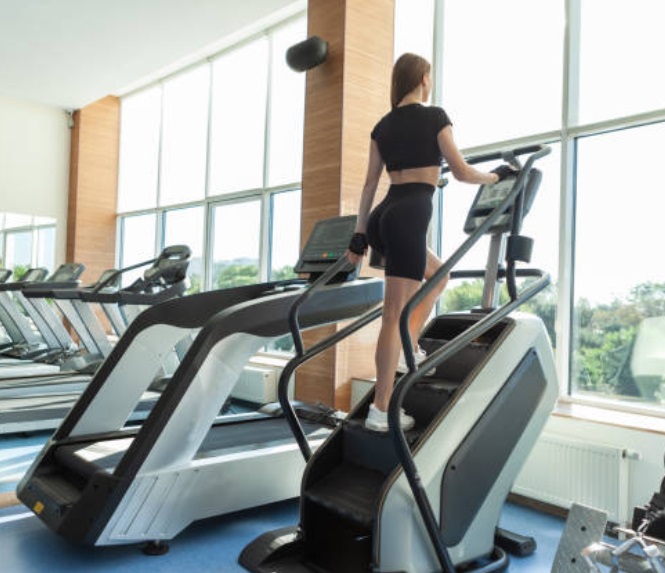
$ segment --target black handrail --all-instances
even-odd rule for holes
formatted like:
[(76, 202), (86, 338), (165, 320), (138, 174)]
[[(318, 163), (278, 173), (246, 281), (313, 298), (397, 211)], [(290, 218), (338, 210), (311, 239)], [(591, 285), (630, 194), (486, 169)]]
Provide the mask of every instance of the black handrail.
[(294, 303), (289, 314), (288, 323), (292, 334), (297, 355), (303, 355), (304, 349), (299, 321), (299, 311), (303, 304), (320, 288), (325, 285), (340, 272), (351, 264), (345, 256), (344, 256), (338, 259), (334, 264), (312, 282), (310, 286)]
[[(435, 514), (428, 499), (400, 422), (401, 409), (406, 392), (432, 368), (439, 365), (467, 344), (491, 328), (511, 312), (546, 287), (550, 282), (549, 275), (542, 273), (541, 279), (526, 289), (523, 294), (488, 314), (468, 329), (428, 356), (416, 371), (413, 348), (409, 330), (409, 319), (414, 309), (451, 271), (456, 264), (494, 223), (514, 202), (523, 189), (532, 166), (536, 160), (550, 153), (550, 147), (538, 145), (512, 151), (512, 155), (531, 154), (523, 168), (519, 173), (511, 191), (501, 203), (489, 214), (485, 220), (414, 295), (407, 303), (400, 317), (399, 330), (405, 358), (409, 371), (395, 387), (388, 407), (388, 423), (398, 458), (409, 483), (443, 573), (455, 573), (455, 568), (441, 536)], [(505, 153), (494, 153), (467, 159), (470, 164), (505, 158)], [(444, 166), (442, 174), (448, 170)], [(514, 267), (508, 271), (514, 272)]]
[(280, 376), (278, 384), (278, 398), (286, 419), (306, 461), (311, 458), (312, 453), (304, 431), (291, 402), (288, 397), (288, 390), (290, 379), (294, 371), (301, 365), (377, 318), (383, 312), (381, 307), (368, 311), (336, 333), (317, 343), (305, 352), (299, 319), (300, 309), (315, 292), (327, 284), (339, 273), (351, 265), (346, 256), (342, 256), (326, 271), (314, 280), (311, 284), (293, 304), (289, 313), (288, 322), (296, 349), (296, 355), (285, 366)]
[(296, 369), (316, 356), (381, 316), (383, 308), (380, 306), (363, 314), (356, 320), (334, 334), (317, 343), (302, 354), (297, 355), (286, 364), (280, 376), (278, 384), (278, 398), (284, 414), (306, 462), (311, 458), (312, 452), (303, 429), (288, 396), (289, 381)]

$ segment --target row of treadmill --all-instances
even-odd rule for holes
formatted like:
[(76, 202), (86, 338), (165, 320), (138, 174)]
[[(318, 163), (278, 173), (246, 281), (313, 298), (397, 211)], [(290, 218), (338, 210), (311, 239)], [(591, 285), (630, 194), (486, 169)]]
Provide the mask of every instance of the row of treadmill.
[[(158, 554), (168, 550), (168, 543), (194, 521), (291, 498), (300, 497), (299, 524), (262, 535), (245, 548), (238, 560), (245, 569), (259, 573), (415, 573), (505, 570), (509, 559), (497, 533), (500, 513), (513, 482), (553, 408), (558, 391), (550, 341), (540, 318), (520, 312), (518, 308), (548, 285), (549, 277), (541, 270), (517, 268), (517, 263), (529, 261), (532, 241), (520, 234), (522, 221), (533, 201), (541, 176), (532, 164), (550, 151), (543, 145), (471, 158), (469, 162), (510, 161), (518, 170), (516, 176), (479, 188), (464, 226), (469, 236), (407, 306), (402, 317), (401, 334), (410, 371), (398, 376), (389, 411), (390, 432), (372, 432), (363, 426), (374, 394), (370, 390), (348, 414), (290, 399), (294, 375), (300, 366), (381, 317), (383, 279), (362, 277), (346, 262), (345, 251), (356, 224), (353, 215), (320, 221), (313, 230), (294, 270), (303, 278), (263, 283), (176, 297), (146, 307), (130, 321), (93, 374), (18, 486), (17, 497), (49, 528), (72, 542), (97, 546), (140, 543), (147, 553)], [(274, 339), (291, 334), (296, 350), (279, 380), (279, 404), (239, 414), (223, 413), (223, 408), (249, 359)], [(416, 368), (408, 339), (408, 319), (414, 305), (450, 273), (453, 278), (485, 279), (482, 307), (432, 318), (419, 341), (429, 357)], [(482, 237), (489, 237), (488, 262), (484, 270), (458, 271), (452, 268)], [(301, 331), (340, 322), (333, 334), (305, 348)], [(415, 427), (404, 433), (397, 422), (402, 406), (415, 418)], [(496, 305), (498, 286), (505, 282), (510, 295), (508, 303)], [(146, 398), (158, 379), (161, 383), (146, 406)], [(299, 375), (298, 388), (311, 382)], [(174, 368), (164, 367), (175, 354)]]
[[(178, 245), (165, 248), (156, 258), (122, 269), (105, 270), (94, 284), (81, 286), (80, 277), (85, 269), (83, 264), (68, 263), (60, 266), (50, 276), (45, 268), (30, 268), (16, 280), (10, 281), (12, 271), (0, 269), (0, 434), (12, 434), (55, 429), (71, 408), (101, 363), (111, 352), (115, 341), (122, 336), (130, 323), (146, 307), (184, 294), (187, 288), (186, 272), (191, 252), (188, 247)], [(122, 286), (124, 277), (130, 277), (126, 286)], [(132, 273), (139, 273), (139, 277), (131, 280)]]

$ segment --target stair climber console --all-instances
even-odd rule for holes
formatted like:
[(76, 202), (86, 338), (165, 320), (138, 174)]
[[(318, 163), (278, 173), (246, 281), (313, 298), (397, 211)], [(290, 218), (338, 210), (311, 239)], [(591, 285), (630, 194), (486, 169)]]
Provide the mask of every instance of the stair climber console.
[[(500, 512), (513, 482), (553, 408), (558, 392), (551, 343), (540, 318), (514, 311), (548, 285), (549, 279), (542, 271), (516, 268), (516, 262), (528, 262), (532, 241), (520, 235), (520, 224), (541, 179), (532, 163), (549, 152), (549, 148), (538, 146), (468, 160), (476, 163), (503, 158), (519, 168), (517, 176), (480, 188), (467, 220), (468, 239), (407, 304), (400, 323), (402, 341), (410, 371), (398, 379), (388, 412), (389, 433), (373, 432), (363, 426), (374, 393), (368, 395), (315, 453), (300, 447), (308, 462), (301, 485), (300, 524), (264, 534), (246, 547), (238, 560), (247, 570), (258, 573), (419, 573), (469, 571), (484, 572), (505, 570), (509, 557), (495, 542)], [(492, 237), (486, 270), (465, 272), (459, 276), (480, 276), (488, 283), (482, 309), (438, 316), (425, 327), (420, 343), (429, 356), (416, 368), (407, 329), (411, 310), (485, 233)], [(505, 277), (511, 301), (496, 307), (496, 283)], [(416, 419), (414, 428), (404, 433), (398, 424), (401, 406)], [(518, 293), (516, 279), (522, 275), (536, 279)], [(497, 255), (502, 252), (507, 234), (506, 269)], [(302, 364), (309, 356), (294, 357), (294, 363)], [(520, 155), (529, 155), (523, 166), (516, 156)], [(280, 401), (288, 401), (280, 385)], [(291, 424), (297, 437), (298, 424)]]

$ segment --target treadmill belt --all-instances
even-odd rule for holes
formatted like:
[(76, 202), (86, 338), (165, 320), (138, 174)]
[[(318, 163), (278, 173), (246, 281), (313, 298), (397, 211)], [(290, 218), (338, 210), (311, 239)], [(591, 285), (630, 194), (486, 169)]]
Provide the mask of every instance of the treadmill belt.
[[(264, 418), (234, 423), (221, 423), (211, 427), (194, 459), (207, 458), (239, 451), (256, 450), (281, 443), (295, 441), (287, 422), (284, 418)], [(80, 443), (58, 447), (54, 455), (58, 461), (81, 475), (89, 476), (101, 468), (111, 474), (133, 441), (134, 437), (126, 437), (84, 444)], [(303, 428), (308, 439), (323, 439), (331, 432), (330, 428), (310, 422), (302, 421)]]

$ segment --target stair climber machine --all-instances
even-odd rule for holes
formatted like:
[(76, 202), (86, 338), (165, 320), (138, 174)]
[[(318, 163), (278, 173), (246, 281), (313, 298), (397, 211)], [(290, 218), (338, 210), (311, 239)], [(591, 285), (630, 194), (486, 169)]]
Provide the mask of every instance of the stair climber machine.
[[(406, 306), (400, 320), (401, 340), (410, 371), (398, 379), (388, 411), (389, 433), (370, 431), (363, 426), (374, 392), (368, 394), (314, 454), (304, 446), (300, 449), (308, 461), (301, 485), (299, 525), (263, 534), (244, 549), (238, 561), (249, 571), (264, 573), (377, 573), (484, 572), (505, 570), (509, 556), (494, 542), (501, 509), (516, 476), (553, 408), (558, 392), (552, 349), (545, 327), (538, 317), (514, 312), (549, 284), (549, 276), (537, 269), (516, 269), (516, 262), (530, 260), (531, 240), (519, 234), (523, 217), (542, 178), (533, 165), (535, 161), (549, 153), (549, 147), (537, 146), (468, 159), (471, 164), (502, 159), (520, 169), (517, 175), (479, 189), (464, 227), (470, 235)], [(491, 236), (487, 268), (483, 271), (459, 272), (457, 277), (485, 277), (486, 298), (481, 309), (437, 316), (425, 327), (420, 342), (428, 357), (416, 368), (408, 329), (409, 317), (415, 307), (485, 233)], [(497, 308), (495, 301), (497, 280), (506, 278), (511, 301)], [(398, 422), (402, 405), (416, 419), (414, 428), (404, 434)], [(285, 370), (290, 372), (319, 352), (317, 347), (295, 357)], [(280, 380), (279, 399), (289, 413), (288, 378)], [(518, 293), (516, 277), (529, 277), (531, 282)], [(296, 418), (288, 417), (295, 436), (303, 436)], [(500, 264), (507, 233), (506, 269)], [(529, 155), (523, 166), (517, 157)]]
[[(305, 463), (284, 416), (275, 408), (241, 414), (218, 415), (250, 358), (271, 340), (289, 334), (292, 308), (296, 308), (298, 325), (309, 328), (362, 316), (369, 322), (382, 311), (383, 279), (356, 277), (356, 271), (345, 258), (345, 250), (355, 227), (355, 216), (325, 220), (316, 225), (295, 268), (297, 273), (309, 273), (310, 280), (294, 279), (200, 293), (162, 303), (143, 311), (129, 326), (78, 401), (27, 472), (17, 489), (18, 498), (54, 531), (72, 541), (93, 545), (145, 543), (148, 552), (159, 553), (168, 548), (166, 543), (193, 521), (297, 496)], [(165, 353), (193, 330), (196, 334), (176, 371), (140, 427), (127, 427), (126, 422), (141, 395), (153, 380)], [(339, 422), (340, 413), (302, 404), (299, 410), (309, 447), (315, 449)]]
[[(16, 282), (0, 284), (0, 304), (7, 313), (13, 304), (16, 318), (22, 316), (23, 321), (19, 320), (15, 324), (26, 321), (33, 332), (33, 337), (28, 336), (28, 332), (22, 331), (26, 335), (27, 345), (20, 344), (2, 353), (10, 359), (0, 362), (0, 380), (20, 376), (47, 374), (60, 371), (59, 363), (77, 351), (77, 346), (62, 322), (52, 309), (46, 300), (31, 300), (26, 298), (25, 292), (38, 285), (54, 289), (59, 288), (74, 288), (79, 286), (79, 277), (85, 269), (84, 265), (77, 263), (66, 263), (61, 265), (49, 276), (43, 279), (44, 269), (30, 269)], [(34, 332), (38, 332), (38, 341), (35, 345)]]
[[(111, 353), (113, 347), (108, 340), (102, 326), (92, 309), (94, 304), (101, 305), (107, 317), (113, 316), (119, 320), (123, 333), (127, 326), (127, 317), (133, 315), (128, 311), (120, 312), (131, 307), (144, 308), (183, 295), (187, 288), (186, 273), (191, 252), (188, 246), (178, 245), (165, 248), (158, 257), (119, 270), (111, 269), (103, 272), (96, 283), (87, 287), (58, 289), (52, 288), (46, 283), (37, 284), (25, 289), (23, 294), (29, 301), (51, 299), (56, 303), (84, 341), (86, 351), (69, 357), (57, 372), (40, 375), (0, 379), (0, 434), (21, 433), (56, 429), (86, 387), (103, 360)], [(131, 421), (137, 423), (144, 419), (169, 376), (177, 366), (184, 342), (164, 358), (162, 367), (154, 382), (142, 397), (140, 405), (132, 414)], [(123, 273), (148, 266), (143, 276), (124, 289), (117, 288)]]

